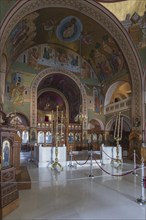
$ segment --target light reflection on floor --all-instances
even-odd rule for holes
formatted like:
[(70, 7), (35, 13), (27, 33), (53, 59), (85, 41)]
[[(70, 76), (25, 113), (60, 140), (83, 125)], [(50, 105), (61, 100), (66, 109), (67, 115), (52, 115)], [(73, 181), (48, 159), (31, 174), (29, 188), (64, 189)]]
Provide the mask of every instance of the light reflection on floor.
[[(133, 165), (125, 163), (120, 167), (114, 167), (110, 164), (102, 166), (104, 170), (99, 169), (98, 165), (94, 165), (92, 171), (94, 178), (89, 177), (90, 171), (91, 173), (90, 167), (78, 166), (75, 168), (64, 167), (63, 172), (58, 172), (54, 171), (49, 168), (38, 168), (31, 162), (27, 164), (32, 182), (32, 190), (24, 190), (19, 192), (19, 197), (20, 203), (19, 207), (6, 217), (5, 220), (19, 219), (20, 220), (29, 220), (33, 219), (46, 220), (79, 220), (86, 219), (90, 220), (95, 219), (105, 220), (106, 219), (119, 220), (123, 219), (128, 220), (146, 220), (146, 206), (141, 206), (136, 203), (136, 199), (140, 197), (141, 193), (141, 170), (138, 170), (138, 176), (131, 174), (123, 176), (116, 176), (117, 175), (130, 170), (133, 169)], [(104, 172), (105, 169), (108, 173), (116, 175), (112, 176)]]

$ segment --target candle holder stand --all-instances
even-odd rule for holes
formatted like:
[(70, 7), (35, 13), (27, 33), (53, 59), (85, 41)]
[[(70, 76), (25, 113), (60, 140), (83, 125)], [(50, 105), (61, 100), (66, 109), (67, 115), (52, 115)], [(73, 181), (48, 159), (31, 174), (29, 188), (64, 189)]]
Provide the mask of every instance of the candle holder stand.
[(111, 160), (111, 164), (113, 164), (117, 163), (118, 165), (122, 165), (123, 162), (122, 159), (119, 158), (119, 148), (120, 144), (119, 146), (119, 141), (117, 141), (116, 150), (116, 158), (115, 158)]
[(52, 165), (52, 169), (57, 170), (58, 170), (59, 167), (60, 171), (64, 170), (63, 169), (62, 165), (59, 163), (58, 156), (58, 137), (56, 137), (56, 141), (55, 152), (55, 160)]
[[(55, 160), (52, 164), (52, 169), (59, 171), (61, 171), (63, 170), (63, 168), (59, 162), (58, 157), (58, 147), (59, 141), (62, 137), (62, 126), (61, 129), (61, 134), (59, 139), (59, 132), (58, 125), (59, 127), (58, 120), (59, 113), (58, 111), (59, 107), (57, 104), (56, 113), (56, 119), (54, 118), (54, 114), (53, 116), (55, 125), (54, 127), (56, 130), (54, 138), (55, 136)], [(61, 123), (63, 120), (63, 110), (61, 113)], [(59, 167), (59, 170), (58, 169)]]
[(112, 159), (111, 162), (112, 164), (116, 163), (118, 165), (122, 165), (123, 162), (122, 159), (119, 158), (119, 145), (120, 147), (119, 143), (122, 139), (122, 132), (123, 120), (123, 116), (121, 119), (121, 113), (120, 111), (116, 118), (115, 128), (114, 135), (114, 139), (116, 142), (116, 158)]

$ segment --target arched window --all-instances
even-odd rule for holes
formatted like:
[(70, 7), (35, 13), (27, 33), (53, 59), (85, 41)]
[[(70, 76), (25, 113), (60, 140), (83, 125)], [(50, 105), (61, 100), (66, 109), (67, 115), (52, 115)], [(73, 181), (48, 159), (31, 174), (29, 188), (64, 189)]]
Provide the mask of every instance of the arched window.
[(52, 142), (52, 134), (49, 130), (47, 133), (46, 131), (46, 137), (45, 135), (46, 141), (47, 144), (51, 144)]
[(29, 136), (28, 131), (24, 130), (22, 133), (22, 143), (28, 143), (29, 140)]
[(43, 131), (39, 131), (38, 134), (38, 143), (44, 143), (44, 132)]

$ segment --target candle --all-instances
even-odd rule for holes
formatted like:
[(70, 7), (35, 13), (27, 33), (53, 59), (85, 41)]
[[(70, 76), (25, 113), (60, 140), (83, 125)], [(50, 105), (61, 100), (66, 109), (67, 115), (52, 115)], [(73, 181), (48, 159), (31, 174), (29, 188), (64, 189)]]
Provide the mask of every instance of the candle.
[(63, 111), (61, 111), (61, 138), (62, 136), (62, 131), (63, 119)]
[(115, 126), (114, 135), (114, 140), (116, 137), (117, 126), (118, 120), (118, 115), (116, 118)]
[(58, 135), (58, 106), (57, 104), (56, 115), (56, 135)]
[(119, 138), (120, 130), (120, 121), (121, 119), (120, 114), (122, 113), (119, 113), (118, 118), (118, 125), (117, 134), (117, 138)]
[(123, 116), (121, 119), (121, 133), (120, 137), (122, 140), (122, 136), (123, 124)]
[(52, 109), (51, 120), (51, 132), (53, 136), (53, 111)]

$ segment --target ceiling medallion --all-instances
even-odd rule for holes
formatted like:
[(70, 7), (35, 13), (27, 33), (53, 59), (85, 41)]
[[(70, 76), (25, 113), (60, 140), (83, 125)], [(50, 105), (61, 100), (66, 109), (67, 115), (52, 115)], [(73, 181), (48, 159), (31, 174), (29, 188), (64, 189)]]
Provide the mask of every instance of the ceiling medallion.
[(78, 18), (74, 16), (68, 16), (66, 17), (62, 20), (61, 21), (57, 27), (56, 32), (57, 38), (62, 41), (67, 42), (72, 42), (78, 40), (81, 34), (82, 30), (83, 29), (82, 24)]

